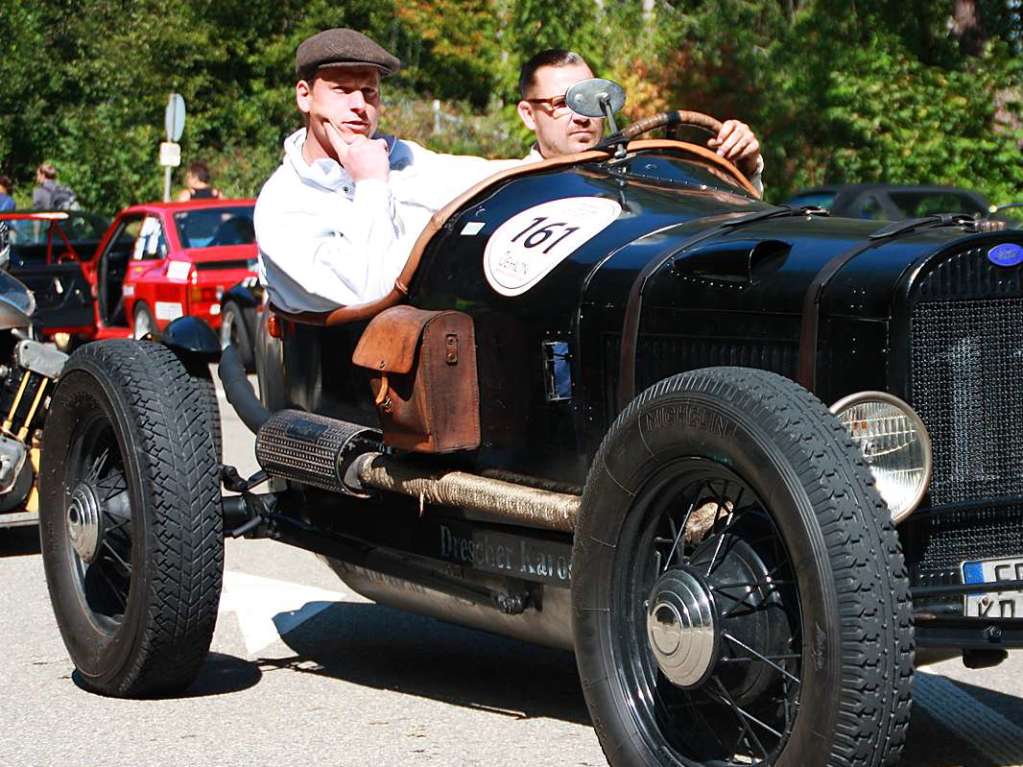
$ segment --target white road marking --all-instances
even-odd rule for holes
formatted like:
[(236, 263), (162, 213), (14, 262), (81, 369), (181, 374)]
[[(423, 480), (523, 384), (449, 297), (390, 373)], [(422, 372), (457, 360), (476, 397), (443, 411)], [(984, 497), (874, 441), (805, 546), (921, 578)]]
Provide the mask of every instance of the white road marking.
[(250, 657), (274, 643), (282, 636), (344, 597), (343, 593), (229, 570), (224, 573), (223, 589), (218, 614), (235, 613)]
[(996, 764), (1005, 765), (1017, 764), (1023, 739), (1023, 729), (997, 712), (962, 690), (945, 677), (919, 670), (914, 677), (913, 693), (914, 703), (923, 707), (929, 716), (946, 728), (960, 740), (970, 745), (979, 753), (991, 758)]

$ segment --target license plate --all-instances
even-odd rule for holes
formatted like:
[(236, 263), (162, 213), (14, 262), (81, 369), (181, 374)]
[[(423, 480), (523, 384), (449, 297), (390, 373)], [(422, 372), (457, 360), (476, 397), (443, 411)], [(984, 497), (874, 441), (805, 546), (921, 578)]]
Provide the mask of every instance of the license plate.
[[(1023, 591), (1017, 590), (995, 591), (967, 594), (964, 598), (964, 615), (968, 617), (999, 618), (1010, 618), (1023, 617)], [(1023, 558), (1002, 559), (962, 562), (962, 574), (964, 584), (996, 584), (1000, 581), (1023, 580)]]

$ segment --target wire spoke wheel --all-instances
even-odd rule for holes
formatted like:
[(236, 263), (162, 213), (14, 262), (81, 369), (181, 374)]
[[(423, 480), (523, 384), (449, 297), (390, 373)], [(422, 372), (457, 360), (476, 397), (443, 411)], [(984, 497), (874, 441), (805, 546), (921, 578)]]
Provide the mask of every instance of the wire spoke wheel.
[(53, 395), (43, 440), (40, 492), (40, 524), (43, 561), (55, 616), (81, 685), (94, 691), (115, 696), (150, 696), (180, 692), (192, 682), (202, 665), (212, 637), (222, 580), (223, 552), (217, 446), (206, 382), (193, 376), (173, 352), (157, 343), (120, 340), (90, 343), (71, 355)]
[(219, 333), (221, 347), (225, 348), (229, 344), (233, 345), (239, 354), (243, 365), (248, 373), (255, 370), (253, 354), (254, 350), (246, 317), (246, 312), (254, 312), (253, 308), (244, 309), (235, 301), (228, 301), (223, 306), (221, 316), (221, 324)]
[(137, 340), (141, 340), (156, 332), (156, 324), (149, 310), (145, 305), (140, 303), (134, 312), (134, 317), (132, 337)]
[(233, 308), (234, 304), (229, 304), (222, 313), (220, 333), (220, 341), (222, 348), (230, 344), (238, 346), (239, 341), (238, 322), (239, 318), (236, 311)]
[(79, 595), (97, 625), (111, 632), (122, 623), (131, 588), (133, 571), (133, 529), (124, 460), (111, 424), (96, 413), (80, 432), (70, 450), (63, 484), (66, 496), (67, 532), (70, 544), (66, 550)]
[(913, 654), (910, 595), (905, 565), (891, 519), (849, 434), (817, 399), (793, 382), (766, 371), (716, 367), (677, 375), (648, 388), (619, 415), (595, 456), (583, 495), (573, 543), (572, 598), (575, 651), (584, 693), (600, 743), (612, 767), (733, 767), (737, 765), (776, 765), (780, 767), (881, 767), (897, 761), (908, 727)]
[[(635, 510), (621, 535), (624, 549), (647, 554), (630, 559), (617, 573), (619, 602), (612, 614), (619, 615), (623, 640), (620, 669), (625, 686), (637, 691), (636, 705), (645, 709), (640, 719), (656, 731), (646, 733), (651, 740), (664, 737), (680, 760), (725, 765), (742, 765), (767, 763), (781, 750), (790, 733), (798, 710), (802, 654), (802, 631), (799, 600), (790, 556), (767, 508), (748, 485), (726, 467), (694, 457), (673, 464), (652, 481), (637, 499)], [(698, 618), (693, 603), (702, 603), (704, 617)]]

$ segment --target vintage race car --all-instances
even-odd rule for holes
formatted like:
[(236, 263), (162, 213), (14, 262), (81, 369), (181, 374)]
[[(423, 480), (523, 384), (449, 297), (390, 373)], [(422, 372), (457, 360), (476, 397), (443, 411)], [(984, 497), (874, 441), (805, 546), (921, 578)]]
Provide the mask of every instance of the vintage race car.
[[(637, 136), (678, 121), (716, 129), (712, 118), (682, 111), (643, 119), (591, 151), (502, 172), (435, 215), (391, 293), (379, 301), (322, 315), (287, 315), (270, 309), (257, 354), (262, 402), (251, 391), (234, 348), (224, 349), (219, 368), (230, 403), (253, 432), (261, 472), (248, 480), (220, 464), (216, 405), (204, 363), (217, 354), (217, 340), (188, 318), (172, 323), (160, 343), (116, 341), (87, 345), (72, 356), (54, 393), (42, 447), (42, 552), (55, 614), (81, 681), (93, 690), (122, 697), (169, 694), (187, 687), (203, 665), (217, 614), (225, 535), (264, 535), (323, 554), (348, 586), (376, 601), (574, 651), (586, 701), (611, 765), (887, 765), (897, 761), (907, 733), (915, 648), (960, 652), (968, 666), (992, 665), (1023, 643), (1023, 501), (1020, 319), (1023, 315), (1023, 234), (975, 231), (972, 219), (942, 215), (884, 225), (765, 204), (737, 169), (700, 145)], [(576, 111), (613, 116), (612, 85), (596, 80), (568, 94)]]

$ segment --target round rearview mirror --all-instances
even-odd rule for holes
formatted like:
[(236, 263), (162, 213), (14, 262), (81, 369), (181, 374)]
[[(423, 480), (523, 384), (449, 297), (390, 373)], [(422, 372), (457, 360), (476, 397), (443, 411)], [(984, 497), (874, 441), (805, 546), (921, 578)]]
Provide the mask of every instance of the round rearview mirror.
[(565, 96), (567, 105), (576, 113), (588, 117), (596, 118), (607, 117), (621, 110), (625, 103), (626, 98), (624, 90), (619, 84), (605, 79), (595, 78), (582, 81), (569, 88)]

